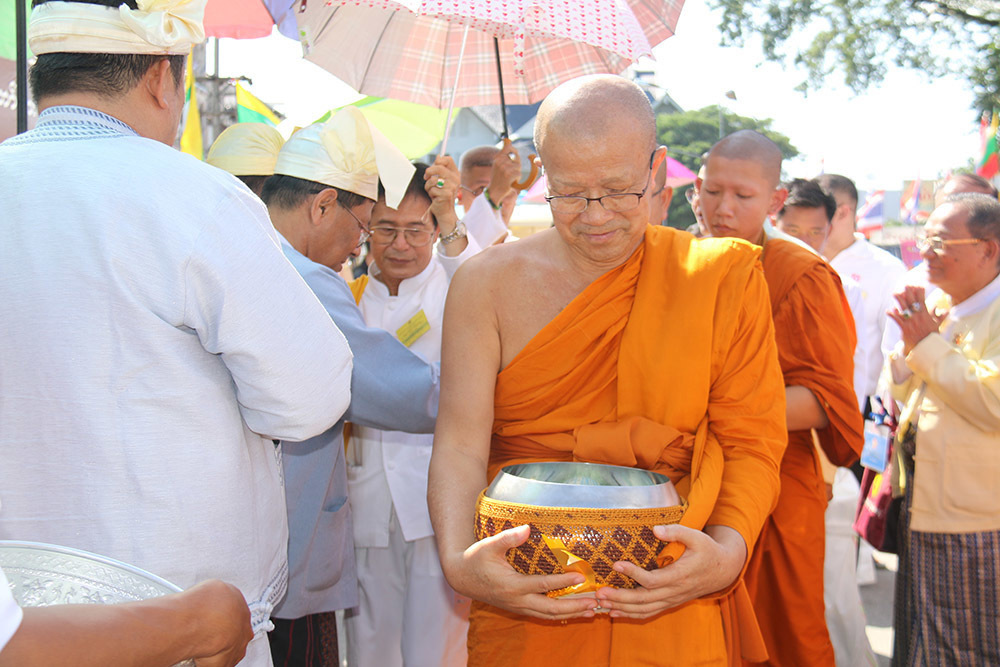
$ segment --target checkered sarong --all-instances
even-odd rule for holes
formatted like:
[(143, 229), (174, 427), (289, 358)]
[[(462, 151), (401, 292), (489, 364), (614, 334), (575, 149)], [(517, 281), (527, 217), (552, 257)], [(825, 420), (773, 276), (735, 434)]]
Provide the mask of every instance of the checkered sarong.
[[(997, 585), (1000, 566), (1000, 531), (954, 534), (910, 531), (904, 523), (896, 583), (894, 667), (923, 667), (940, 665), (968, 667), (1000, 665), (1000, 590)], [(910, 498), (908, 493), (904, 517), (908, 523)]]

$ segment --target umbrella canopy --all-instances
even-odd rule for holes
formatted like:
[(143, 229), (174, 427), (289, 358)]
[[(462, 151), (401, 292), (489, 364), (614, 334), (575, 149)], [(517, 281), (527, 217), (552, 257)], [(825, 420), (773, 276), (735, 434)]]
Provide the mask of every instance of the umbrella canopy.
[[(441, 141), (444, 135), (446, 119), (446, 112), (437, 108), (412, 103), (368, 96), (347, 106), (356, 106), (407, 158), (412, 160), (420, 158), (431, 152)], [(322, 116), (317, 122), (325, 121), (342, 106)]]
[(295, 0), (208, 0), (205, 10), (204, 25), (207, 36), (243, 39), (260, 38), (270, 35), (276, 23), (281, 33), (293, 39), (298, 39), (298, 31), (295, 21), (293, 7)]
[[(465, 25), (470, 26), (453, 103), (458, 107), (500, 103), (494, 36), (498, 37), (503, 89), (508, 104), (529, 104), (539, 101), (558, 84), (581, 75), (597, 73), (620, 73), (638, 57), (648, 53), (651, 46), (672, 35), (684, 0), (590, 0), (573, 3), (556, 0), (405, 0), (405, 5), (424, 5), (433, 15), (416, 14), (402, 3), (386, 0), (334, 0), (330, 3), (310, 2), (298, 19), (306, 57), (363, 93), (445, 108), (452, 102), (451, 93), (458, 72)], [(477, 19), (460, 15), (479, 11)], [(574, 40), (575, 35), (600, 45)], [(598, 23), (584, 25), (588, 18)]]

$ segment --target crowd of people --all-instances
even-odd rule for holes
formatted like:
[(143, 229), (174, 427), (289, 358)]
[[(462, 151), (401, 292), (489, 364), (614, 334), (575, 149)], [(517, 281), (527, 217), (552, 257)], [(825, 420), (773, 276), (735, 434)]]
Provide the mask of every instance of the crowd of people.
[[(19, 608), (0, 572), (0, 665), (170, 665), (190, 657), (200, 665), (338, 666), (343, 652), (350, 667), (497, 665), (871, 665), (855, 577), (856, 541), (843, 548), (839, 499), (856, 504), (865, 418), (876, 404), (899, 409), (893, 488), (902, 501), (894, 665), (1000, 665), (1000, 612), (994, 575), (1000, 563), (1000, 455), (993, 451), (1000, 425), (1000, 204), (992, 184), (965, 174), (946, 181), (919, 243), (923, 263), (914, 271), (855, 232), (858, 193), (851, 179), (832, 174), (782, 181), (781, 149), (756, 131), (736, 131), (712, 146), (688, 195), (698, 223), (692, 234), (662, 225), (672, 196), (652, 108), (639, 86), (619, 76), (577, 78), (552, 90), (537, 112), (534, 142), (547, 179), (553, 227), (518, 240), (508, 230), (521, 158), (509, 142), (413, 164), (352, 106), (285, 139), (264, 124), (236, 124), (220, 134), (203, 163), (172, 148), (182, 111), (185, 54), (203, 37), (196, 0), (176, 0), (166, 9), (117, 0), (37, 0), (30, 24), (31, 84), (40, 111), (36, 128), (0, 144), (0, 198), (3, 202), (0, 361), (0, 537), (82, 548), (144, 568), (187, 590), (123, 606)], [(512, 569), (506, 553), (530, 537), (525, 525), (477, 541), (473, 530), (477, 497), (502, 466), (531, 461), (581, 461), (646, 468), (666, 475), (686, 499), (681, 523), (652, 529), (676, 559), (652, 571), (622, 560), (613, 569), (638, 583), (634, 589), (602, 587), (589, 597), (547, 595), (585, 580), (577, 571), (525, 576)], [(350, 271), (364, 246), (366, 272)], [(345, 637), (338, 637), (336, 612), (343, 610)]]

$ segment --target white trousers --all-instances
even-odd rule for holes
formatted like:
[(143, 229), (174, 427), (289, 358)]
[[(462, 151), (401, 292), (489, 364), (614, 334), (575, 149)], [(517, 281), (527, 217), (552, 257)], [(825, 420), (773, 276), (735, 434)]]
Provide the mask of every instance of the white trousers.
[(359, 606), (346, 612), (345, 623), (348, 667), (464, 667), (467, 662), (467, 635), (470, 600), (458, 595), (448, 584), (441, 569), (434, 536), (405, 542), (393, 510), (390, 521), (388, 547), (355, 548), (360, 601)]
[(877, 663), (866, 634), (866, 618), (858, 588), (856, 572), (857, 537), (853, 530), (853, 520), (860, 488), (852, 472), (844, 468), (838, 468), (833, 486), (833, 497), (828, 505), (825, 515), (826, 530), (825, 541), (824, 586), (825, 615), (830, 638), (833, 645), (837, 667), (874, 667)]

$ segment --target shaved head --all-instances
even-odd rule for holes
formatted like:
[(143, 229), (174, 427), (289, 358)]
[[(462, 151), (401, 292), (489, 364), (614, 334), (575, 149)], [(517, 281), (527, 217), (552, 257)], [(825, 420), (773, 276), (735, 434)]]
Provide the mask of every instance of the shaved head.
[(756, 131), (750, 130), (740, 130), (729, 135), (715, 144), (709, 152), (709, 158), (716, 157), (732, 160), (749, 161), (755, 162), (760, 166), (762, 174), (768, 179), (772, 187), (777, 188), (781, 181), (781, 174), (782, 154), (780, 148), (770, 139)]
[(545, 142), (552, 136), (571, 137), (582, 140), (606, 140), (624, 132), (640, 134), (640, 139), (648, 145), (650, 153), (656, 146), (656, 131), (655, 116), (648, 98), (639, 86), (623, 77), (611, 75), (592, 75), (574, 79), (558, 87), (549, 94), (540, 106), (536, 119), (534, 141), (539, 154), (544, 162), (545, 156)]
[(465, 151), (462, 155), (460, 163), (460, 169), (463, 174), (470, 172), (473, 168), (480, 167), (488, 167), (492, 168), (493, 161), (499, 150), (496, 146), (485, 145), (472, 148)]

